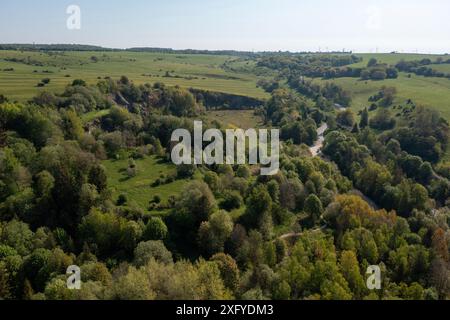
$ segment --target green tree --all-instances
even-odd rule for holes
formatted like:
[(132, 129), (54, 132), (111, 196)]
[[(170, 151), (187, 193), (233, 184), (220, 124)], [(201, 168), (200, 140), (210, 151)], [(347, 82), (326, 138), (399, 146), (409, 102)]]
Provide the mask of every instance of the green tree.
[(17, 251), (21, 256), (25, 256), (31, 253), (33, 242), (32, 244), (33, 233), (30, 229), (28, 225), (22, 222), (15, 220), (9, 222), (2, 228), (2, 232), (0, 234), (0, 239), (2, 243), (9, 246)]
[(367, 66), (368, 67), (373, 67), (377, 65), (378, 63), (377, 59), (373, 58), (371, 58), (368, 63)]
[(263, 185), (259, 185), (253, 189), (250, 195), (247, 200), (247, 209), (242, 219), (245, 225), (250, 228), (254, 228), (258, 227), (260, 222), (265, 213), (271, 214), (272, 208), (272, 199), (265, 186)]
[(84, 133), (83, 125), (82, 124), (81, 120), (78, 116), (75, 111), (71, 110), (68, 110), (62, 113), (62, 127), (64, 131), (66, 140), (76, 140), (80, 141)]
[(99, 193), (107, 189), (107, 173), (105, 168), (101, 165), (94, 165), (90, 170), (88, 179), (89, 183), (95, 185)]
[(216, 207), (216, 203), (215, 198), (211, 191), (206, 183), (198, 181), (193, 181), (185, 187), (181, 193), (180, 197), (177, 201), (176, 206), (176, 210), (185, 211), (189, 214), (193, 215), (195, 220), (198, 224), (204, 221), (207, 221), (209, 217)]
[(358, 261), (354, 252), (350, 251), (344, 251), (341, 253), (340, 266), (344, 277), (348, 283), (349, 287), (352, 291), (354, 293), (355, 297), (361, 299), (363, 294), (367, 290), (362, 276), (361, 275), (359, 266)]
[(10, 281), (9, 273), (4, 263), (0, 261), (0, 299), (6, 300), (12, 298), (11, 292)]
[(126, 220), (112, 213), (104, 213), (94, 208), (88, 215), (83, 218), (79, 228), (79, 234), (81, 241), (90, 245), (98, 249), (98, 255), (101, 257), (107, 257), (116, 251), (117, 247), (121, 247), (121, 241), (126, 224)]
[(240, 273), (238, 266), (235, 260), (230, 256), (223, 253), (219, 253), (214, 255), (210, 260), (217, 263), (223, 280), (226, 287), (234, 291), (238, 288), (239, 283)]
[(207, 222), (203, 222), (199, 228), (198, 237), (198, 241), (199, 245), (204, 251), (206, 253), (210, 255), (219, 252), (223, 252), (224, 248), (225, 241), (231, 236), (233, 229), (233, 222), (229, 214), (223, 211), (218, 212), (213, 214)]
[(392, 117), (390, 112), (388, 109), (380, 108), (375, 116), (371, 119), (369, 123), (371, 128), (379, 130), (389, 130), (394, 128), (396, 124), (396, 120)]
[(225, 209), (223, 210), (231, 211), (237, 209), (239, 209), (243, 204), (243, 200), (241, 195), (236, 191), (226, 191), (223, 196), (223, 200), (220, 203), (220, 208)]
[(367, 108), (364, 108), (363, 112), (362, 110), (361, 118), (359, 126), (362, 129), (366, 128), (369, 124), (369, 113)]
[(278, 203), (279, 202), (280, 192), (280, 188), (278, 182), (274, 180), (270, 180), (267, 185), (267, 189), (274, 203)]
[(162, 219), (157, 217), (154, 217), (150, 218), (144, 230), (143, 236), (144, 240), (148, 241), (151, 240), (164, 240), (167, 238), (168, 234), (168, 229), (166, 225)]
[(148, 279), (145, 273), (138, 270), (133, 267), (129, 267), (127, 272), (124, 276), (120, 277), (114, 281), (113, 285), (109, 294), (110, 299), (117, 300), (151, 300), (155, 298), (156, 294), (150, 288)]
[(322, 204), (320, 200), (316, 195), (313, 194), (309, 196), (308, 197), (305, 202), (304, 211), (309, 215), (309, 219), (310, 223), (314, 226), (318, 224), (323, 213), (324, 212)]
[(220, 181), (219, 177), (215, 172), (209, 171), (205, 173), (204, 180), (205, 182), (209, 187), (215, 194), (219, 191), (220, 187)]
[(355, 118), (354, 114), (351, 110), (347, 109), (347, 110), (339, 112), (337, 115), (336, 120), (339, 125), (346, 127), (351, 128), (354, 126), (355, 122)]
[(168, 96), (168, 107), (171, 112), (176, 116), (193, 116), (198, 115), (201, 109), (197, 104), (193, 95), (188, 91), (183, 89), (177, 88), (172, 88), (167, 90)]
[(136, 266), (144, 266), (152, 259), (164, 264), (169, 264), (173, 262), (172, 256), (171, 252), (167, 250), (162, 241), (148, 241), (139, 243), (135, 250), (134, 255), (135, 257), (134, 262)]

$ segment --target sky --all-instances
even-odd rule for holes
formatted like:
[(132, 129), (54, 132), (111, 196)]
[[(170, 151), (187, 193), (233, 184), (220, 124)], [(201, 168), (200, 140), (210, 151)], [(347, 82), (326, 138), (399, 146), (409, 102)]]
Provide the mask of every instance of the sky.
[[(194, 49), (260, 51), (325, 51), (390, 52), (450, 53), (450, 1), (446, 0), (233, 0), (68, 0), (0, 0), (0, 43), (72, 43), (98, 45), (115, 48), (146, 47), (159, 47), (179, 49)], [(67, 11), (69, 5), (76, 5), (80, 10), (79, 16)], [(73, 28), (78, 20), (80, 29)], [(68, 19), (72, 27), (68, 29)]]

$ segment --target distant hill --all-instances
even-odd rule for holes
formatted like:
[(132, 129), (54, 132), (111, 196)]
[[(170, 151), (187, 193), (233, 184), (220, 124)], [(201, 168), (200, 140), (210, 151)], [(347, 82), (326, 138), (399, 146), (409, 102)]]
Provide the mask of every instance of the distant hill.
[(187, 49), (179, 50), (168, 48), (162, 48), (140, 47), (135, 48), (131, 48), (125, 50), (127, 51), (136, 52), (142, 52), (163, 53), (167, 53), (190, 54), (198, 54), (219, 55), (242, 56), (248, 57), (251, 56), (255, 56), (258, 54), (251, 52), (247, 51), (225, 50), (207, 50)]
[(227, 50), (203, 50), (189, 49), (179, 50), (168, 48), (144, 47), (140, 47), (124, 49), (117, 49), (91, 45), (71, 44), (0, 44), (0, 50), (12, 50), (35, 51), (119, 51), (140, 52), (161, 53), (194, 54), (222, 55), (239, 56), (243, 56), (247, 57), (256, 55), (254, 53), (245, 51)]
[(0, 44), (0, 50), (13, 50), (36, 51), (117, 51), (121, 49), (116, 49), (106, 48), (99, 46), (88, 45), (72, 44)]
[(146, 52), (152, 53), (179, 54), (196, 54), (221, 55), (247, 57), (255, 57), (265, 55), (287, 55), (310, 54), (352, 54), (352, 52), (311, 52), (267, 51), (256, 52), (232, 50), (211, 50), (189, 49), (179, 49), (151, 47), (136, 47), (124, 49), (110, 48), (92, 45), (72, 44), (0, 44), (0, 50), (12, 50), (35, 51), (111, 51)]

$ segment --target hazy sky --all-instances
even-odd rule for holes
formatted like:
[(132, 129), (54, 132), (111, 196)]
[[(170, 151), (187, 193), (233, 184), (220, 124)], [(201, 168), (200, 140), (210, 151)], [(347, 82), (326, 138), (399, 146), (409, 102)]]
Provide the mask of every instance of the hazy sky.
[[(352, 50), (358, 52), (392, 51), (450, 53), (450, 1), (446, 0), (278, 0), (111, 0), (0, 0), (0, 43), (78, 43), (120, 48), (140, 46), (207, 49), (268, 50), (312, 51), (323, 50)], [(81, 30), (69, 30), (66, 23), (69, 16), (66, 12), (68, 5), (78, 5), (81, 10)]]

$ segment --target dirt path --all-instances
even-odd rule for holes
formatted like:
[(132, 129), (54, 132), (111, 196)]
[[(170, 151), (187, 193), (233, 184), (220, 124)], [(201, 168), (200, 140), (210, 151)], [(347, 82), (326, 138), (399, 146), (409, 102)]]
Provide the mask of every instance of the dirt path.
[(319, 155), (323, 147), (323, 146), (325, 139), (324, 134), (328, 128), (328, 124), (324, 123), (317, 129), (318, 139), (310, 149), (311, 154), (315, 157)]
[[(323, 147), (325, 139), (324, 135), (328, 128), (328, 124), (327, 123), (323, 123), (317, 130), (318, 139), (316, 141), (312, 147), (310, 147), (310, 151), (313, 157), (315, 157), (319, 156)], [(347, 109), (339, 105), (335, 105), (335, 108), (339, 111), (344, 111)]]
[[(278, 239), (283, 240), (294, 239), (299, 238), (302, 234), (303, 236), (304, 232), (299, 233), (291, 232), (293, 233), (289, 233), (281, 235)], [(311, 232), (315, 232), (322, 231), (326, 229), (326, 226), (322, 226), (311, 230), (306, 230), (305, 233), (306, 231)]]

